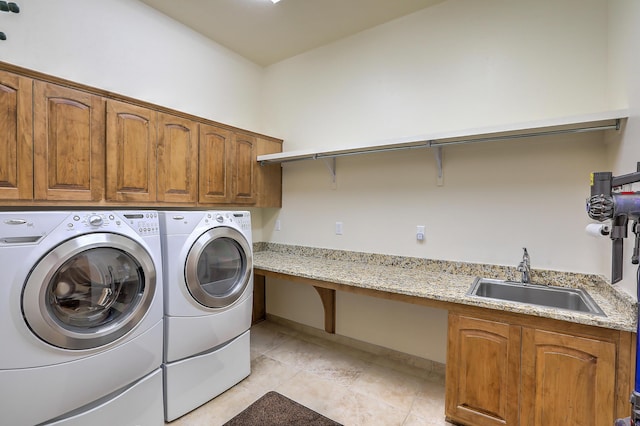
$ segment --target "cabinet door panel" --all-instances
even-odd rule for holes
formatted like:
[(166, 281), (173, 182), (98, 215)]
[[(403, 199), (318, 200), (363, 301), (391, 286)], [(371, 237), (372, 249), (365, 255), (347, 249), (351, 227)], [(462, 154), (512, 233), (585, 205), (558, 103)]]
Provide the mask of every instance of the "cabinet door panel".
[(231, 157), (230, 150), (231, 152), (232, 135), (230, 131), (213, 126), (200, 124), (199, 157), (199, 203), (226, 203), (230, 201), (231, 195), (231, 185), (232, 175), (227, 159)]
[(479, 425), (493, 425), (516, 424), (518, 417), (520, 329), (508, 324), (477, 319), (451, 314), (449, 318), (447, 373), (446, 415), (453, 419)]
[(31, 200), (33, 196), (33, 150), (32, 117), (32, 80), (6, 72), (0, 70), (0, 199), (21, 200)]
[(614, 424), (615, 354), (615, 344), (551, 332), (525, 328), (523, 332), (522, 361), (522, 411), (521, 424), (527, 426), (541, 426), (557, 424), (579, 424), (584, 426)]
[(158, 151), (158, 201), (170, 202), (193, 203), (197, 202), (198, 146), (198, 124), (192, 121), (167, 114), (159, 113)]
[(233, 177), (233, 201), (237, 203), (245, 203), (250, 204), (255, 203), (255, 181), (256, 153), (255, 147), (256, 143), (255, 137), (242, 134), (234, 134), (233, 159), (232, 164), (234, 168)]
[(128, 201), (151, 202), (156, 200), (156, 112), (145, 108), (110, 100), (107, 105), (107, 201)]
[(98, 201), (102, 199), (104, 184), (104, 104), (101, 98), (79, 91), (51, 84), (36, 81), (34, 85), (34, 122), (35, 136), (34, 140), (35, 150), (34, 164), (35, 174), (35, 198), (41, 200)]

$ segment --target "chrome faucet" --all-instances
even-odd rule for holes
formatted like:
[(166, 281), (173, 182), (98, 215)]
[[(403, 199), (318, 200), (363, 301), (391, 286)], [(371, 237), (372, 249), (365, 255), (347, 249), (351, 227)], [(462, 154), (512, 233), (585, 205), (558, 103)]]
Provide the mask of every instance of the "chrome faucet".
[(523, 248), (524, 251), (522, 261), (518, 264), (517, 269), (518, 272), (521, 272), (522, 276), (521, 277), (521, 281), (523, 284), (527, 284), (531, 282), (531, 274), (530, 261), (530, 257), (526, 248)]

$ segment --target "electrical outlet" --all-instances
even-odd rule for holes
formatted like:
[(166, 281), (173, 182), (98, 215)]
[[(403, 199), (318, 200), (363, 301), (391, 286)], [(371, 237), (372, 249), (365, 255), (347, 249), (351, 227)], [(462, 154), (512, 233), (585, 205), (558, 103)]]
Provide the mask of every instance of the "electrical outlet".
[(335, 225), (335, 234), (338, 235), (343, 235), (343, 223), (341, 222), (336, 222)]
[(424, 241), (425, 237), (425, 226), (417, 226), (416, 237), (417, 240), (420, 241)]
[(281, 229), (281, 222), (280, 220), (276, 220), (275, 223), (275, 229), (276, 231), (280, 231)]

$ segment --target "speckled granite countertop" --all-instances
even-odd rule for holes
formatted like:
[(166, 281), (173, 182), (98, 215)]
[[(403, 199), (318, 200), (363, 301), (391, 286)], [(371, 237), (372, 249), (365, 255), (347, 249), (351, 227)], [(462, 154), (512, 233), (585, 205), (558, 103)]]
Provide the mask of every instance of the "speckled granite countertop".
[(255, 243), (254, 248), (254, 268), (312, 279), (436, 300), (549, 318), (619, 330), (635, 332), (637, 305), (630, 296), (607, 283), (604, 278), (592, 275), (532, 269), (532, 283), (546, 283), (558, 286), (584, 288), (604, 312), (606, 317), (518, 303), (506, 302), (466, 295), (476, 276), (487, 278), (512, 279), (519, 276), (514, 267), (478, 264), (335, 250), (269, 243)]

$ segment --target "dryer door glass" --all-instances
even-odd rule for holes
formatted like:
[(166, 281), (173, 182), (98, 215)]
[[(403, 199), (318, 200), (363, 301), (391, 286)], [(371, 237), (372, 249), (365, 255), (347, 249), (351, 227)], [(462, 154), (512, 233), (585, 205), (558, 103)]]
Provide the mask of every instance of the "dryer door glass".
[(198, 261), (197, 268), (198, 280), (202, 289), (208, 294), (213, 297), (225, 297), (232, 293), (240, 280), (244, 271), (246, 268), (244, 254), (241, 248), (234, 240), (227, 238), (219, 238), (208, 244), (203, 251)]
[(186, 266), (187, 288), (196, 301), (207, 307), (219, 308), (228, 306), (240, 298), (249, 285), (252, 271), (252, 261), (251, 250), (245, 238), (234, 228), (215, 228), (202, 235), (193, 246), (188, 256)]
[(84, 235), (65, 241), (41, 258), (27, 278), (22, 295), (22, 310), (30, 329), (41, 339), (49, 344), (68, 349), (88, 349), (106, 345), (120, 338), (136, 327), (144, 318), (155, 296), (156, 274), (153, 260), (145, 249), (137, 242), (121, 235), (105, 233), (97, 233)]

